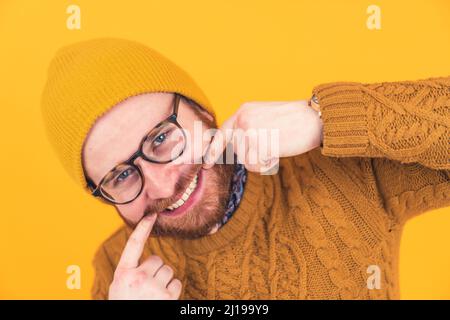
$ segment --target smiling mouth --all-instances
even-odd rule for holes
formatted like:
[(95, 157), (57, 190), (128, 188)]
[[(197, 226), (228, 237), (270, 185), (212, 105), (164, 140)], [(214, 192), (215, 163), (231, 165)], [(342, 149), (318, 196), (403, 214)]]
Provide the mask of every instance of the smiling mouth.
[(196, 189), (198, 180), (198, 175), (196, 175), (184, 192), (181, 197), (181, 198), (166, 208), (166, 210), (171, 211), (181, 206), (188, 200), (195, 189)]
[(169, 216), (176, 216), (181, 214), (187, 211), (200, 197), (199, 190), (201, 186), (202, 175), (201, 171), (193, 178), (188, 186), (178, 200), (173, 203), (160, 213), (161, 214)]

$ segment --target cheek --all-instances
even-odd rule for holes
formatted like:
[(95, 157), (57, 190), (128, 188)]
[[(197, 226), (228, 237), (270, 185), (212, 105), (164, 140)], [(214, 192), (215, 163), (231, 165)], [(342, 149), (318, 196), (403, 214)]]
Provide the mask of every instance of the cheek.
[(140, 220), (143, 216), (143, 215), (145, 208), (145, 203), (142, 201), (135, 201), (129, 204), (116, 206), (118, 207), (117, 208), (123, 218), (128, 221), (134, 224), (135, 224), (140, 221)]

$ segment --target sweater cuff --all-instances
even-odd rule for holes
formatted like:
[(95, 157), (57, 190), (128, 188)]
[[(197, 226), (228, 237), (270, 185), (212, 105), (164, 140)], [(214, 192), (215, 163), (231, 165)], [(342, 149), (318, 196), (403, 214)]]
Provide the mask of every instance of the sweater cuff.
[(367, 109), (368, 97), (364, 94), (361, 84), (349, 82), (340, 82), (320, 85), (313, 89), (313, 93), (317, 96), (322, 114), (323, 126), (323, 144), (321, 151), (323, 155), (340, 157), (351, 156), (365, 156), (369, 145), (367, 114)]

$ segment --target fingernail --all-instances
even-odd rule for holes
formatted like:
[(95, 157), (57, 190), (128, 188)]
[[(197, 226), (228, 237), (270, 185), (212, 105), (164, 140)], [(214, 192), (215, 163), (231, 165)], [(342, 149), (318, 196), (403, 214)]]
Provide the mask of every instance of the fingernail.
[(203, 163), (206, 164), (208, 163), (209, 158), (207, 154), (203, 156), (202, 159)]
[(205, 169), (207, 169), (211, 167), (212, 165), (213, 164), (209, 163), (209, 159), (208, 156), (204, 156), (203, 158), (203, 162), (202, 167)]

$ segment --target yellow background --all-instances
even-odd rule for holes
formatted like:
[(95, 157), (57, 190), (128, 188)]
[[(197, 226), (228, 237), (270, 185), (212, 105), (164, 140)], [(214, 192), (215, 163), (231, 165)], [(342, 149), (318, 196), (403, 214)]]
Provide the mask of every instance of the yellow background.
[[(97, 247), (121, 222), (114, 210), (89, 197), (73, 183), (60, 166), (44, 135), (39, 106), (39, 100), (49, 61), (60, 46), (79, 40), (100, 36), (115, 36), (141, 41), (163, 53), (191, 73), (216, 107), (221, 122), (242, 104), (250, 100), (283, 100), (308, 98), (313, 86), (327, 81), (344, 80), (368, 82), (416, 79), (450, 74), (450, 4), (449, 0), (419, 1), (356, 0), (352, 1), (248, 0), (110, 1), (0, 0), (0, 140), (1, 144), (0, 275), (0, 298), (51, 298), (60, 299), (89, 298), (93, 274), (91, 260)], [(432, 211), (407, 223), (402, 243), (400, 266), (402, 298), (450, 298), (450, 208)], [(81, 290), (67, 290), (66, 285), (66, 267), (71, 264), (80, 265), (82, 273)], [(372, 4), (380, 5), (382, 15), (382, 29), (371, 31), (366, 28), (367, 7)], [(67, 30), (66, 25), (66, 9), (72, 3), (81, 7), (81, 30)]]

